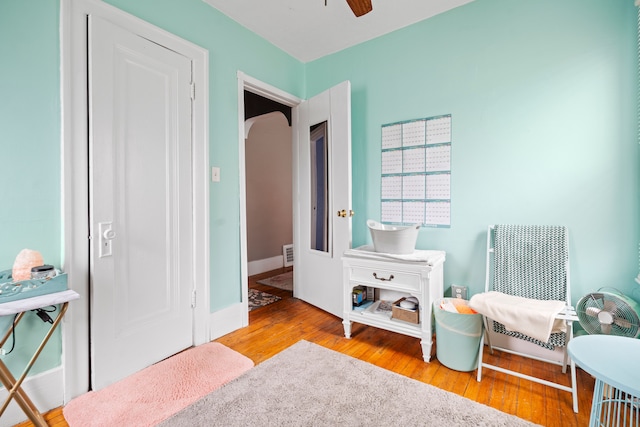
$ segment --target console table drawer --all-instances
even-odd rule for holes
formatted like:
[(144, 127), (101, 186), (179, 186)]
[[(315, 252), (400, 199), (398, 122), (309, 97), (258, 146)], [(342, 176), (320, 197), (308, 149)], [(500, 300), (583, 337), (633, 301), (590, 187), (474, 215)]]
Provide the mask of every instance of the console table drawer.
[(358, 267), (353, 267), (351, 273), (351, 280), (370, 284), (375, 287), (376, 286), (395, 288), (400, 288), (417, 291), (421, 290), (421, 279), (419, 274), (414, 274), (398, 271), (393, 269)]

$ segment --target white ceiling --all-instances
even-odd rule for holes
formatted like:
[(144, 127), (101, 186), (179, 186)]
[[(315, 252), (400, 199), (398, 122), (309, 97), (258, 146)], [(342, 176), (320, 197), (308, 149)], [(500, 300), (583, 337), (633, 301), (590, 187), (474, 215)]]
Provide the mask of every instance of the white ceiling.
[(359, 18), (355, 17), (345, 0), (203, 0), (245, 27), (264, 38), (302, 62), (308, 62), (404, 27), (473, 1), (474, 0), (372, 0), (373, 11)]

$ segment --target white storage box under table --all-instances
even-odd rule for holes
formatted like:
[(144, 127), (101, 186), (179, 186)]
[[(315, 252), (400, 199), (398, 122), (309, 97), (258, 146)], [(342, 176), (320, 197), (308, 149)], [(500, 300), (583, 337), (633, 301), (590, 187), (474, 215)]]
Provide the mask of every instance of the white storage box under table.
[[(443, 297), (443, 266), (446, 255), (444, 251), (432, 250), (416, 250), (413, 254), (401, 255), (376, 253), (371, 245), (345, 251), (343, 258), (343, 290), (344, 306), (343, 323), (346, 338), (350, 338), (352, 321), (422, 339), (421, 342), (424, 362), (430, 361), (433, 338), (432, 306), (434, 301)], [(417, 297), (419, 304), (419, 322), (416, 324), (392, 318), (390, 313), (382, 313), (376, 310), (379, 300), (365, 310), (354, 307), (352, 296), (353, 290), (359, 286), (376, 289), (379, 293), (390, 291), (398, 295)]]

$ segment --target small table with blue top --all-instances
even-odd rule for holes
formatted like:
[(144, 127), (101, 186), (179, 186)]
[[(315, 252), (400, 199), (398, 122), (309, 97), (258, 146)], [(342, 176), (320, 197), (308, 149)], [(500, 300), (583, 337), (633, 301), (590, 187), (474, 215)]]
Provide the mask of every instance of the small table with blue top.
[(640, 359), (640, 340), (634, 338), (606, 335), (588, 335), (576, 337), (568, 343), (568, 352), (571, 358), (585, 371), (595, 377), (595, 382), (589, 427), (598, 426), (640, 426), (640, 370), (638, 366)]

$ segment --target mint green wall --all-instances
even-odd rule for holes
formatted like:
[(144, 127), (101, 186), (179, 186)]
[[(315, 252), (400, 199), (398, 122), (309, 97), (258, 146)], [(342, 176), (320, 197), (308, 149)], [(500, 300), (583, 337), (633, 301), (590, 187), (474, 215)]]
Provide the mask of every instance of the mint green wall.
[(60, 124), (58, 16), (57, 1), (29, 0), (1, 0), (0, 5), (0, 141), (2, 148), (2, 165), (0, 169), (0, 198), (2, 205), (0, 212), (0, 270), (10, 269), (17, 254), (25, 247), (40, 251), (48, 264), (60, 265), (60, 236), (61, 206), (60, 163)]
[[(1, 149), (0, 184), (0, 270), (11, 269), (15, 258), (22, 249), (27, 248), (40, 251), (46, 263), (59, 267), (61, 258), (60, 104), (59, 74), (58, 0), (0, 0), (0, 145)], [(49, 327), (32, 314), (19, 323), (15, 350), (3, 358), (13, 373), (20, 373)], [(60, 364), (61, 344), (60, 335), (58, 330), (30, 372), (37, 373)], [(12, 319), (0, 318), (0, 331), (5, 331)]]
[[(603, 286), (614, 286), (629, 293), (638, 287), (631, 281), (638, 271), (638, 146), (636, 142), (636, 11), (632, 0), (541, 0), (533, 3), (520, 0), (480, 0), (386, 36), (305, 65), (292, 58), (198, 0), (111, 0), (107, 2), (207, 49), (210, 56), (210, 164), (221, 167), (222, 182), (211, 185), (211, 311), (216, 311), (240, 300), (237, 102), (237, 69), (299, 97), (314, 94), (348, 78), (352, 83), (354, 218), (354, 245), (368, 243), (365, 219), (380, 217), (380, 124), (447, 113), (453, 114), (453, 224), (451, 229), (422, 229), (418, 247), (446, 249), (445, 283), (466, 284), (476, 293), (483, 286), (485, 227), (490, 222), (554, 223), (567, 224), (571, 230), (574, 298)], [(47, 263), (60, 265), (61, 255), (59, 0), (0, 0), (0, 143), (2, 148), (0, 230), (0, 269), (10, 268), (18, 252), (25, 247), (41, 250)], [(18, 349), (6, 359), (11, 369), (24, 365), (43, 323), (36, 319), (18, 329)], [(40, 372), (60, 364), (60, 335), (55, 336), (32, 372)]]
[(452, 228), (420, 230), (418, 248), (446, 250), (445, 277), (446, 288), (453, 283), (469, 286), (472, 294), (484, 289), (486, 228), (489, 223), (562, 224), (569, 226), (571, 242), (572, 292), (574, 299), (603, 286), (617, 287), (640, 300), (640, 290), (633, 280), (638, 272), (638, 147), (636, 135), (637, 11), (632, 0), (479, 0), (407, 28), (307, 64), (307, 92), (309, 97), (342, 80), (352, 81), (352, 98), (354, 247), (371, 242), (365, 222), (367, 218), (380, 219), (380, 126), (387, 123), (451, 113), (453, 126), (452, 161)]

